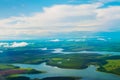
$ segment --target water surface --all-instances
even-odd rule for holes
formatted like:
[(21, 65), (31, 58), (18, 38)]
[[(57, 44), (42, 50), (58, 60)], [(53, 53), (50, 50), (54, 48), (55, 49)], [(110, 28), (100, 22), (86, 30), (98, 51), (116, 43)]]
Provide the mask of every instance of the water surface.
[(22, 68), (32, 68), (37, 70), (46, 71), (46, 73), (38, 74), (22, 74), (19, 76), (24, 76), (32, 78), (30, 79), (38, 78), (42, 79), (43, 78), (49, 77), (64, 76), (71, 76), (80, 77), (84, 78), (81, 80), (120, 80), (120, 76), (114, 74), (102, 72), (96, 71), (96, 67), (94, 65), (90, 65), (89, 67), (85, 69), (80, 69), (82, 70), (78, 69), (65, 69), (52, 66), (46, 65), (46, 63), (43, 63), (38, 65), (24, 64), (13, 64), (14, 66), (18, 66)]

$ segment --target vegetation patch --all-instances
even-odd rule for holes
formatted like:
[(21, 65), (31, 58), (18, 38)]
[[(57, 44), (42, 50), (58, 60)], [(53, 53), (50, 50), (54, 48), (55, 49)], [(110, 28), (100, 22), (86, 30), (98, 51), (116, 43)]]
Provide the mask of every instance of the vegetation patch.
[(116, 74), (120, 75), (120, 59), (116, 60), (107, 60), (108, 63), (100, 67), (98, 70), (102, 71)]
[(57, 66), (63, 68), (68, 68), (79, 69), (83, 69), (88, 67), (88, 66), (93, 64), (94, 65), (101, 65), (106, 63), (107, 62), (103, 59), (101, 58), (104, 57), (98, 54), (68, 54), (66, 55), (60, 55), (56, 56), (51, 59), (51, 57), (47, 63), (48, 65)]

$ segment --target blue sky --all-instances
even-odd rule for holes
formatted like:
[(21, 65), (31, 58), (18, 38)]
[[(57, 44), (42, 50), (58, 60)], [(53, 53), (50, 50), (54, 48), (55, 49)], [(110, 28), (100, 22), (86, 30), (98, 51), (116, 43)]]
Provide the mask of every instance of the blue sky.
[[(69, 0), (1, 0), (0, 2), (0, 6), (1, 14), (0, 12), (1, 17), (0, 15), (1, 18), (12, 16), (18, 16), (22, 14), (27, 15), (29, 15), (35, 12), (39, 12), (43, 10), (41, 9), (44, 7), (49, 7), (53, 5), (62, 4), (77, 4), (82, 3), (85, 1), (79, 2), (75, 3), (77, 2), (69, 2)], [(85, 2), (87, 2), (86, 0)]]
[(104, 7), (113, 6), (118, 6), (120, 5), (120, 1), (118, 0), (104, 0), (106, 1), (102, 0), (0, 0), (0, 10), (1, 10), (0, 14), (0, 18), (5, 18), (13, 16), (27, 15), (26, 16), (33, 14), (33, 13), (42, 11), (43, 7), (49, 7), (55, 5), (70, 4), (75, 5), (84, 4), (88, 3), (87, 4), (98, 2), (104, 2)]
[[(30, 38), (41, 36), (43, 36), (56, 33), (66, 32), (85, 31), (96, 31), (94, 32), (101, 31), (119, 31), (120, 29), (120, 23), (119, 25), (120, 17), (120, 0), (0, 0), (0, 38), (3, 39), (22, 38)], [(42, 34), (43, 35), (38, 35), (38, 34)]]

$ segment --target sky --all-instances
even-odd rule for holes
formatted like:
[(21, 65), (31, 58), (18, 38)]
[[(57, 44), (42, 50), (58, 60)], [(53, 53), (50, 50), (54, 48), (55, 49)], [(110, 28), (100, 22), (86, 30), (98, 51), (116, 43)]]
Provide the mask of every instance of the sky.
[(0, 40), (5, 39), (32, 39), (38, 37), (44, 36), (52, 34), (62, 33), (65, 32), (65, 33), (69, 32), (84, 31), (101, 32), (106, 31), (106, 32), (115, 31), (120, 31), (120, 0), (0, 0)]

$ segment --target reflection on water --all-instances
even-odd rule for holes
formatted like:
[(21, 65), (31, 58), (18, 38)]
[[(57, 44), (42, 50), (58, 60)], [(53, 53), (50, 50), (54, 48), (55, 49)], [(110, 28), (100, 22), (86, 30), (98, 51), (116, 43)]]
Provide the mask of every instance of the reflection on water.
[(66, 69), (50, 66), (46, 65), (46, 63), (44, 63), (37, 65), (23, 64), (13, 64), (14, 66), (18, 66), (22, 68), (32, 68), (38, 70), (46, 71), (46, 73), (38, 74), (22, 74), (19, 76), (25, 76), (29, 77), (33, 79), (34, 78), (43, 78), (48, 77), (63, 76), (69, 76), (82, 77), (83, 79), (81, 80), (120, 80), (120, 76), (115, 75), (113, 74), (101, 72), (96, 71), (96, 67), (93, 65), (89, 66), (88, 68), (79, 70), (80, 69)]
[(0, 80), (6, 80), (4, 77), (0, 76)]

